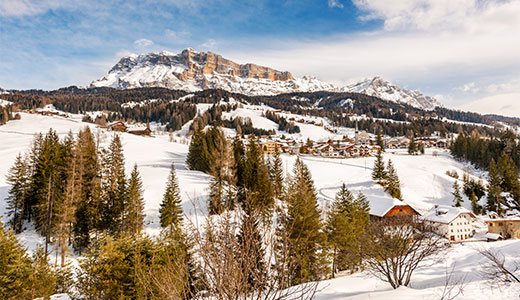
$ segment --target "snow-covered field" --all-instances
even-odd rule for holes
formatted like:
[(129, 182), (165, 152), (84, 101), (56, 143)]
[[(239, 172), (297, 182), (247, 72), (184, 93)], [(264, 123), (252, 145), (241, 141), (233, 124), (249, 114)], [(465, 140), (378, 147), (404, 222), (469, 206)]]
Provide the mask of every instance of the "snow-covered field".
[[(444, 286), (446, 269), (455, 266), (455, 276), (465, 276), (466, 287), (459, 299), (496, 299), (517, 298), (520, 294), (520, 286), (512, 286), (499, 290), (489, 288), (479, 272), (485, 268), (485, 259), (476, 251), (485, 247), (495, 247), (520, 263), (520, 241), (512, 240), (502, 242), (490, 243), (474, 241), (455, 245), (442, 254), (440, 262), (420, 268), (413, 278), (410, 287), (392, 290), (388, 284), (368, 276), (364, 273), (349, 275), (321, 282), (316, 295), (317, 300), (349, 299), (440, 299), (440, 289)], [(158, 211), (171, 163), (175, 164), (183, 201), (184, 210), (189, 217), (204, 213), (204, 204), (208, 193), (207, 189), (210, 177), (202, 172), (187, 170), (185, 163), (188, 150), (188, 145), (168, 141), (168, 135), (159, 135), (151, 138), (122, 133), (121, 137), (124, 149), (127, 172), (136, 162), (142, 177), (145, 194), (146, 232), (150, 234), (158, 233), (160, 226), (158, 222)], [(454, 179), (445, 174), (447, 170), (455, 170), (461, 175), (465, 171), (475, 176), (482, 175), (466, 165), (452, 159), (447, 152), (439, 151), (435, 153), (429, 150), (423, 156), (411, 156), (400, 150), (385, 152), (385, 160), (392, 159), (402, 184), (403, 200), (420, 211), (425, 211), (435, 204), (451, 205), (453, 197), (451, 193)], [(13, 120), (0, 127), (0, 215), (5, 216), (6, 212), (4, 199), (7, 195), (9, 188), (5, 181), (5, 177), (17, 154), (27, 150), (35, 133), (48, 131), (52, 127), (62, 138), (70, 130), (75, 133), (85, 126), (90, 126), (95, 134), (100, 136), (104, 144), (109, 142), (113, 133), (97, 128), (91, 124), (81, 122), (81, 116), (77, 115), (70, 118), (44, 116), (21, 113), (21, 120)], [(386, 196), (381, 187), (372, 182), (371, 174), (374, 158), (342, 159), (327, 159), (316, 157), (302, 157), (312, 173), (322, 206), (327, 206), (343, 182), (353, 193), (362, 192), (373, 201)], [(32, 251), (41, 240), (31, 228), (19, 236), (21, 240)], [(286, 170), (290, 172), (296, 156), (282, 155)], [(470, 203), (466, 200), (463, 205), (470, 209)], [(263, 118), (259, 115), (251, 115), (252, 119)]]

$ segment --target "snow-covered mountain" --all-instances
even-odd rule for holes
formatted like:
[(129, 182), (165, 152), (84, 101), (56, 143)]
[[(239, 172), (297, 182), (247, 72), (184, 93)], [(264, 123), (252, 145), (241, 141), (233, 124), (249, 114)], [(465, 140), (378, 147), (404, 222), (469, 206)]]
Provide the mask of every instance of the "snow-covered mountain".
[(357, 83), (340, 88), (342, 91), (366, 94), (372, 96), (374, 96), (386, 100), (401, 103), (405, 103), (415, 107), (430, 110), (438, 106), (442, 106), (442, 104), (434, 98), (423, 94), (417, 90), (410, 90), (399, 87), (377, 76), (370, 79), (366, 79)]
[(212, 52), (197, 52), (189, 47), (178, 54), (166, 51), (137, 55), (133, 54), (122, 58), (109, 72), (106, 76), (92, 82), (89, 87), (112, 87), (121, 89), (143, 87), (162, 87), (192, 91), (217, 88), (248, 95), (274, 95), (283, 93), (325, 91), (362, 93), (399, 103), (406, 103), (418, 108), (431, 109), (441, 105), (436, 99), (424, 95), (419, 91), (400, 88), (378, 77), (361, 81), (355, 84), (339, 88), (332, 84), (321, 81), (312, 76), (294, 77), (289, 71), (279, 71), (274, 69), (253, 64), (238, 64)]
[(192, 91), (207, 89), (218, 88), (233, 92), (249, 95), (274, 95), (282, 93), (299, 92), (308, 92), (326, 90), (337, 90), (332, 84), (323, 82), (312, 76), (305, 76), (301, 78), (294, 78), (291, 73), (253, 64), (238, 64), (219, 55), (211, 52), (197, 52), (189, 48), (178, 54), (165, 51), (139, 55), (130, 55), (122, 58), (109, 72), (106, 76), (91, 83), (91, 87), (100, 87), (105, 86), (123, 89), (141, 87), (162, 87)]

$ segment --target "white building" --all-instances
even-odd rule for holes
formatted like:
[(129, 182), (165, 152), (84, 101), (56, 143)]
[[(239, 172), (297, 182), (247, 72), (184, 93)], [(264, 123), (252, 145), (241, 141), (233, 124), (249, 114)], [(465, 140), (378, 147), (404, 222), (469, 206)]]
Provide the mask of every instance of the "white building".
[(421, 217), (425, 225), (431, 227), (432, 231), (440, 235), (445, 237), (451, 241), (461, 241), (472, 237), (474, 233), (473, 226), (473, 219), (475, 216), (467, 209), (460, 207), (454, 207), (448, 206), (436, 205)]

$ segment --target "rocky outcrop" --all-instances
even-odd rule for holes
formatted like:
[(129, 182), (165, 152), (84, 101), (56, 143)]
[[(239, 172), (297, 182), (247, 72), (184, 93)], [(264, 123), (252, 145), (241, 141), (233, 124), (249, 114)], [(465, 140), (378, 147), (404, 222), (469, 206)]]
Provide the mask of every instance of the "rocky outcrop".
[(246, 64), (238, 64), (232, 61), (212, 52), (198, 52), (188, 48), (177, 54), (165, 51), (140, 55), (130, 55), (122, 58), (109, 72), (106, 76), (91, 83), (92, 87), (108, 86), (118, 88), (153, 87), (163, 87), (193, 91), (212, 88), (219, 88), (234, 92), (252, 95), (270, 95), (289, 92), (328, 90), (334, 90), (335, 86), (320, 81), (314, 77), (294, 78), (290, 72), (278, 70), (250, 63)]

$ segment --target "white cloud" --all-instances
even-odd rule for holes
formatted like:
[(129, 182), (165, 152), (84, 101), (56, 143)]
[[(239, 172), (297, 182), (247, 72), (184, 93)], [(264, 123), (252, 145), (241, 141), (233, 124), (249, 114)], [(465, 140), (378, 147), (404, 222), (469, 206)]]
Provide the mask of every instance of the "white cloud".
[(496, 94), (480, 98), (456, 107), (463, 110), (472, 111), (478, 112), (484, 114), (496, 114), (509, 116), (516, 117), (520, 117), (520, 105), (518, 105), (520, 98), (520, 92), (513, 92), (509, 93), (504, 93)]
[(52, 9), (56, 9), (62, 7), (68, 7), (76, 1), (50, 0), (0, 0), (0, 16), (12, 16), (17, 17), (34, 15), (43, 13), (47, 11)]
[(165, 31), (165, 37), (168, 41), (180, 43), (187, 42), (190, 37), (191, 37), (191, 33), (187, 31), (178, 31), (167, 29)]
[(144, 48), (149, 47), (153, 45), (154, 45), (153, 41), (152, 41), (148, 39), (142, 38), (143, 39), (139, 39), (135, 41), (134, 42), (134, 46), (138, 47), (139, 48)]
[(506, 29), (512, 26), (518, 27), (520, 23), (517, 12), (519, 5), (518, 1), (488, 0), (490, 1), (470, 0), (408, 0), (398, 1), (376, 0), (353, 0), (354, 4), (368, 13), (362, 18), (367, 19), (380, 19), (384, 20), (384, 26), (386, 30), (406, 29), (433, 30), (437, 31), (448, 30), (463, 30), (469, 32), (486, 32), (498, 29)]
[[(236, 50), (232, 48), (222, 51), (228, 57), (269, 66), (281, 70), (290, 70), (295, 76), (314, 75), (325, 81), (345, 82), (378, 75), (395, 83), (433, 95), (439, 95), (446, 106), (458, 106), (488, 96), (489, 89), (505, 87), (500, 85), (520, 77), (520, 39), (516, 38), (520, 36), (520, 1), (491, 1), (487, 2), (464, 0), (459, 1), (445, 0), (394, 1), (380, 0), (356, 0), (355, 4), (363, 8), (368, 13), (365, 17), (382, 19), (386, 26), (380, 30), (369, 32), (331, 36), (312, 40), (260, 41), (252, 42), (247, 52), (242, 48)], [(488, 87), (492, 82), (495, 86)]]
[(217, 45), (217, 41), (214, 39), (208, 39), (208, 40), (200, 45), (200, 47), (208, 49), (212, 49), (216, 48)]
[(328, 0), (328, 6), (332, 8), (336, 7), (337, 8), (342, 8), (345, 6), (338, 0)]
[(465, 84), (460, 87), (456, 88), (456, 90), (459, 90), (463, 92), (468, 92), (475, 93), (481, 90), (480, 89), (480, 88), (476, 86), (475, 82), (470, 82)]

